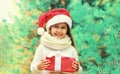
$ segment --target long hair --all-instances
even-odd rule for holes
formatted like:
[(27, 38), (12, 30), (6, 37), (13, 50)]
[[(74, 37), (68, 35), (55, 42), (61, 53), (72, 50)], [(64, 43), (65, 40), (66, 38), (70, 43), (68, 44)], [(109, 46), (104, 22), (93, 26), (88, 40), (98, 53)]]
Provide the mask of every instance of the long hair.
[(67, 34), (70, 38), (72, 43), (72, 47), (73, 45), (75, 48), (75, 44), (71, 33), (71, 30), (67, 24), (68, 31), (67, 29)]

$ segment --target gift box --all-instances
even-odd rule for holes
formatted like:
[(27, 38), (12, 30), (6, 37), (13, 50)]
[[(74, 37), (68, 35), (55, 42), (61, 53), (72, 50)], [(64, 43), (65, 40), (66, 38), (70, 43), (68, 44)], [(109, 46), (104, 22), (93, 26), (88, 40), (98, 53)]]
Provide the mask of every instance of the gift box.
[(67, 72), (75, 72), (75, 71), (72, 67), (72, 62), (75, 61), (75, 58), (68, 57), (64, 57), (60, 56), (61, 57), (55, 56), (51, 56), (53, 57), (46, 57), (46, 59), (50, 60), (50, 65), (45, 69), (48, 70), (54, 71)]

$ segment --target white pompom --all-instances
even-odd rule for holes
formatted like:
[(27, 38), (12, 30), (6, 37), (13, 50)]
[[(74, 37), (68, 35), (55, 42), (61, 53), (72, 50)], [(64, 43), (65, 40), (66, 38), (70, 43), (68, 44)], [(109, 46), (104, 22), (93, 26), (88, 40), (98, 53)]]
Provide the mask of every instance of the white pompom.
[(38, 28), (37, 32), (39, 35), (43, 35), (45, 31), (43, 28)]

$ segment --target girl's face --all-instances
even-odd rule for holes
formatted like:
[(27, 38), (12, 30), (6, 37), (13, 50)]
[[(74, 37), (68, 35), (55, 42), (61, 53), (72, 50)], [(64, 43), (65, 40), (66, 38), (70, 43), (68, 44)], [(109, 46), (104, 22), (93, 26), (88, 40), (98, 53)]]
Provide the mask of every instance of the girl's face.
[(59, 24), (52, 25), (50, 30), (50, 34), (55, 37), (59, 39), (61, 39), (65, 37), (68, 29), (67, 26), (67, 24), (65, 23), (57, 23)]

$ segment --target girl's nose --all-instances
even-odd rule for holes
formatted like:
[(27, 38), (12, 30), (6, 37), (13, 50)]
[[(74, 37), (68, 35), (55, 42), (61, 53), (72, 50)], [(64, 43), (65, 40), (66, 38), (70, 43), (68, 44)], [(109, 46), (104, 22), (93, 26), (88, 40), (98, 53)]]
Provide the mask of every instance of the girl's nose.
[(61, 32), (61, 28), (58, 28), (57, 31), (60, 32)]

